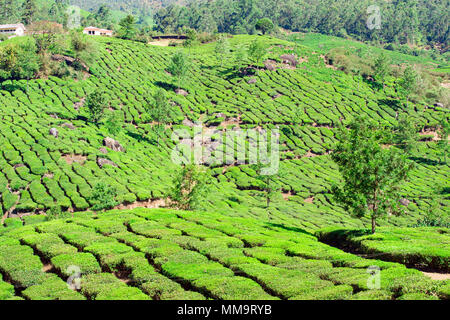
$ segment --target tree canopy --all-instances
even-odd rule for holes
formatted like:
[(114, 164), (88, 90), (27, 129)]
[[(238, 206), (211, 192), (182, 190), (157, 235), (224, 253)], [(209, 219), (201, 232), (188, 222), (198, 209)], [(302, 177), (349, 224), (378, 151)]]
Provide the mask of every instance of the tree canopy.
[(371, 220), (371, 227), (373, 234), (376, 229), (376, 219), (389, 214), (400, 214), (402, 210), (400, 202), (401, 196), (399, 185), (407, 178), (410, 171), (413, 167), (413, 162), (407, 160), (406, 155), (395, 148), (383, 148), (383, 140), (385, 132), (366, 118), (358, 117), (351, 122), (349, 130), (341, 126), (338, 137), (339, 141), (331, 158), (337, 163), (344, 183), (334, 185), (332, 191), (336, 201), (343, 205), (345, 209), (355, 216), (361, 218), (368, 215)]

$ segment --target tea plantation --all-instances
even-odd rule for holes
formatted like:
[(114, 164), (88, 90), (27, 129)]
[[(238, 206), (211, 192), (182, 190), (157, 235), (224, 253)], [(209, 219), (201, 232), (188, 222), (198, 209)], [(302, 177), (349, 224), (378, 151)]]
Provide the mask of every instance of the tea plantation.
[[(313, 235), (301, 229), (251, 218), (240, 218), (211, 213), (139, 208), (129, 211), (114, 210), (96, 215), (89, 213), (76, 213), (73, 218), (3, 228), (0, 233), (0, 269), (3, 276), (1, 296), (7, 299), (197, 299), (425, 299), (448, 298), (450, 282), (431, 280), (418, 271), (396, 263), (364, 259), (319, 242)], [(65, 282), (74, 273), (67, 266), (79, 266), (81, 271), (81, 289), (77, 291), (69, 290)], [(379, 289), (370, 289), (367, 270), (370, 265), (379, 267), (381, 281)]]
[[(159, 47), (131, 41), (100, 37), (95, 39), (100, 49), (98, 60), (89, 66), (89, 77), (83, 80), (55, 78), (30, 80), (28, 91), (25, 80), (3, 82), (0, 86), (0, 212), (3, 224), (0, 228), (0, 299), (384, 299), (448, 299), (450, 285), (448, 281), (435, 281), (414, 270), (406, 257), (424, 255), (420, 262), (448, 273), (448, 229), (436, 230), (404, 228), (416, 223), (439, 196), (438, 209), (448, 215), (450, 166), (441, 162), (433, 132), (448, 109), (423, 103), (412, 103), (398, 98), (393, 77), (389, 77), (382, 89), (328, 66), (321, 54), (308, 47), (269, 37), (258, 37), (268, 48), (266, 64), (244, 72), (237, 72), (232, 57), (217, 58), (214, 42), (188, 48)], [(314, 232), (325, 227), (356, 229), (367, 227), (369, 219), (355, 219), (333, 201), (331, 184), (341, 179), (331, 156), (339, 122), (347, 124), (355, 114), (367, 116), (385, 126), (395, 126), (399, 108), (418, 123), (421, 139), (409, 159), (417, 163), (409, 180), (400, 187), (407, 202), (407, 214), (379, 220), (381, 235), (344, 238), (361, 247), (363, 252), (388, 252), (392, 262), (363, 258), (319, 242)], [(119, 204), (127, 205), (167, 198), (179, 166), (170, 160), (176, 142), (172, 133), (182, 129), (193, 135), (196, 120), (218, 133), (239, 129), (280, 129), (280, 191), (267, 209), (254, 168), (247, 164), (212, 165), (208, 193), (200, 211), (189, 212), (160, 209), (115, 210), (93, 214), (89, 212), (93, 204), (91, 197), (94, 186), (101, 181), (117, 189)], [(89, 123), (84, 105), (87, 94), (103, 89), (110, 104), (108, 111), (120, 119), (124, 126), (119, 133), (111, 134), (104, 125)], [(154, 124), (145, 109), (153, 94), (162, 87), (174, 109), (160, 139), (153, 129)], [(167, 70), (172, 56), (181, 49), (189, 55), (191, 62), (188, 76), (180, 85)], [(368, 266), (380, 267), (381, 288), (374, 291), (368, 288)], [(71, 213), (71, 218), (47, 221), (45, 214), (56, 205)], [(82, 278), (79, 290), (69, 290), (65, 282), (76, 273), (70, 266), (80, 266)], [(232, 52), (240, 45), (250, 45), (255, 36), (235, 36), (229, 39)], [(117, 140), (124, 149), (115, 151), (103, 145), (107, 136)], [(424, 248), (419, 240), (439, 243), (440, 249)], [(282, 55), (295, 55), (298, 61), (294, 64), (283, 60)], [(409, 237), (415, 246), (405, 245), (404, 237)], [(57, 137), (48, 132), (53, 128), (58, 130)]]

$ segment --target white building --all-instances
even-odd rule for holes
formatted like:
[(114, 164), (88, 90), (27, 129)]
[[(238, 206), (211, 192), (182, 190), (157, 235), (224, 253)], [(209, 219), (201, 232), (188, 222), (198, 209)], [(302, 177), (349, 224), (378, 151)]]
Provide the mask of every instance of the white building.
[(11, 37), (14, 36), (23, 36), (25, 33), (26, 29), (24, 25), (20, 23), (18, 24), (12, 24), (0, 25), (0, 34), (5, 34)]
[(111, 36), (112, 36), (113, 32), (112, 30), (97, 28), (98, 27), (88, 26), (90, 27), (86, 27), (83, 31), (84, 34), (92, 35)]

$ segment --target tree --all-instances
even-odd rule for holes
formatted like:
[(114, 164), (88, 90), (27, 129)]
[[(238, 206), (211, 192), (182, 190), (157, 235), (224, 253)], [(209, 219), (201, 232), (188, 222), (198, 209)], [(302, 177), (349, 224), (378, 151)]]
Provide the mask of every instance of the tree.
[(28, 25), (29, 23), (30, 25), (33, 21), (33, 19), (37, 11), (37, 8), (35, 0), (25, 0), (23, 3), (22, 8), (22, 12), (23, 22)]
[(103, 26), (107, 27), (110, 23), (112, 16), (111, 8), (109, 6), (102, 4), (97, 11), (96, 16), (96, 20)]
[(98, 125), (99, 121), (103, 118), (104, 113), (104, 109), (106, 108), (108, 104), (105, 95), (102, 91), (97, 90), (90, 94), (89, 94), (86, 100), (86, 105), (89, 118), (89, 120)]
[(335, 150), (332, 154), (332, 158), (337, 164), (344, 181), (342, 186), (333, 185), (332, 190), (335, 200), (341, 204), (352, 214), (360, 218), (369, 215), (373, 234), (376, 229), (376, 219), (389, 213), (396, 214), (401, 214), (399, 184), (407, 179), (408, 175), (414, 164), (408, 161), (404, 155), (394, 148), (383, 148), (381, 142), (385, 133), (365, 118), (359, 117), (350, 122), (350, 131), (341, 126), (338, 135), (338, 143)]
[(20, 49), (17, 55), (18, 59), (17, 60), (17, 67), (16, 71), (17, 75), (16, 78), (23, 78), (27, 80), (27, 92), (29, 85), (29, 80), (34, 77), (39, 70), (40, 64), (39, 58), (36, 52), (36, 46), (34, 41), (26, 41), (19, 46)]
[(358, 92), (360, 89), (360, 80), (361, 72), (362, 72), (360, 68), (356, 65), (352, 65), (350, 70), (354, 76), (356, 76), (358, 83)]
[(186, 48), (191, 48), (197, 41), (197, 37), (198, 37), (196, 32), (194, 29), (188, 28), (186, 32), (186, 39), (183, 44), (183, 46), (188, 47)]
[(258, 20), (255, 26), (256, 30), (260, 30), (263, 34), (264, 35), (274, 29), (274, 25), (271, 19), (267, 18), (263, 18), (263, 19)]
[(118, 34), (120, 38), (129, 40), (134, 39), (135, 36), (137, 32), (135, 19), (133, 15), (127, 15), (126, 17), (121, 20), (119, 24), (121, 28), (120, 29)]
[(0, 80), (6, 80), (11, 78), (16, 67), (18, 58), (17, 56), (18, 54), (17, 45), (15, 44), (9, 43), (3, 46), (0, 46)]
[(73, 65), (74, 69), (83, 69), (87, 70), (88, 68), (85, 63), (89, 63), (95, 60), (98, 53), (96, 43), (92, 39), (85, 35), (79, 32), (73, 31), (70, 38), (70, 47), (74, 54), (75, 61)]
[(147, 104), (146, 109), (147, 113), (151, 116), (152, 120), (156, 122), (155, 126), (158, 139), (157, 142), (159, 147), (159, 141), (161, 132), (164, 128), (167, 123), (170, 123), (171, 119), (172, 111), (169, 102), (163, 89), (158, 89), (153, 96), (153, 100), (152, 103)]
[(183, 167), (179, 173), (175, 178), (173, 182), (173, 188), (171, 194), (172, 206), (184, 210), (189, 210), (198, 209), (207, 190), (206, 184), (208, 177), (208, 173), (201, 167), (194, 164), (190, 164)]
[(374, 77), (376, 81), (384, 85), (384, 81), (386, 77), (390, 72), (390, 62), (388, 57), (383, 53), (381, 53), (375, 60), (373, 65), (374, 73)]
[(102, 182), (100, 182), (95, 185), (93, 189), (92, 194), (88, 199), (89, 201), (94, 203), (91, 210), (98, 211), (112, 208), (118, 204), (118, 201), (116, 200), (117, 194), (117, 190), (113, 187), (106, 184)]
[(63, 32), (63, 29), (61, 25), (53, 22), (45, 21), (38, 21), (27, 27), (27, 32), (32, 35), (35, 40), (37, 48), (38, 53), (42, 53), (45, 51), (50, 51), (52, 52), (63, 46), (62, 43), (59, 41)]
[(110, 112), (104, 124), (109, 133), (113, 135), (116, 135), (120, 133), (122, 129), (122, 125), (123, 121), (122, 119), (118, 117), (117, 112)]
[(227, 58), (230, 51), (229, 42), (225, 35), (220, 35), (216, 43), (215, 50), (216, 56), (219, 61), (220, 61), (222, 67), (224, 62)]
[(254, 40), (251, 44), (248, 50), (248, 56), (253, 63), (255, 65), (260, 64), (263, 60), (266, 54), (267, 49), (262, 41)]
[(181, 81), (182, 81), (187, 74), (187, 73), (189, 69), (189, 64), (188, 57), (181, 51), (179, 51), (173, 55), (168, 70), (172, 75), (178, 79), (178, 90), (180, 87)]
[[(271, 200), (273, 199), (276, 194), (280, 192), (281, 188), (279, 181), (281, 177), (280, 170), (276, 174), (272, 175), (265, 175), (261, 173), (264, 166), (260, 161), (254, 167), (256, 174), (255, 178), (259, 181), (260, 187), (264, 193), (264, 197), (266, 201), (266, 208), (269, 208)], [(269, 218), (270, 220), (270, 215)]]
[(407, 102), (407, 108), (408, 106), (408, 102), (410, 94), (414, 91), (417, 85), (418, 78), (418, 74), (417, 73), (412, 67), (408, 65), (405, 69), (403, 73), (402, 77), (399, 82), (400, 89), (406, 98)]
[(403, 150), (409, 155), (413, 149), (415, 149), (417, 142), (418, 138), (417, 133), (417, 129), (415, 125), (406, 114), (402, 114), (399, 119), (397, 125), (394, 129), (393, 143)]
[(439, 139), (437, 143), (439, 149), (441, 154), (441, 160), (440, 158), (441, 163), (446, 163), (447, 159), (447, 156), (450, 152), (450, 148), (449, 144), (448, 137), (450, 134), (450, 125), (448, 116), (444, 115), (440, 122), (439, 126), (438, 127), (438, 135)]
[(235, 47), (234, 54), (234, 64), (237, 70), (240, 72), (245, 65), (247, 60), (247, 51), (244, 45), (240, 44)]
[(27, 39), (19, 44), (11, 43), (0, 47), (0, 80), (15, 79), (27, 79), (27, 91), (29, 84), (29, 80), (34, 77), (39, 70), (40, 64), (39, 58), (36, 52), (36, 47), (34, 39)]

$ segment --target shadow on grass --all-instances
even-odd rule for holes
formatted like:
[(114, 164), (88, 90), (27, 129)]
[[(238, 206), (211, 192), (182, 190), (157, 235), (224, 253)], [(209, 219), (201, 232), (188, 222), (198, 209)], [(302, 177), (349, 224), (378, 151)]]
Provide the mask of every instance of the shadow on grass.
[(383, 106), (383, 105), (388, 107), (395, 111), (398, 111), (402, 109), (402, 105), (400, 101), (396, 99), (379, 99), (378, 102), (378, 104)]
[(442, 164), (438, 161), (425, 158), (421, 157), (409, 157), (409, 159), (421, 164), (431, 165), (434, 166)]
[(275, 223), (266, 223), (267, 227), (271, 227), (284, 229), (284, 230), (296, 232), (305, 234), (313, 236), (315, 235), (303, 229), (297, 227), (293, 227), (287, 226), (283, 224)]
[(383, 89), (383, 85), (375, 81), (364, 78), (363, 77), (363, 81), (367, 84), (373, 89), (377, 91), (381, 90)]
[(167, 91), (176, 91), (174, 90), (179, 89), (174, 85), (166, 82), (158, 81), (154, 83), (156, 84), (155, 85), (166, 90)]
[(150, 144), (155, 144), (155, 141), (152, 139), (150, 139), (140, 134), (128, 131), (125, 133), (132, 138), (135, 139), (140, 142), (146, 142)]
[(19, 90), (26, 91), (26, 85), (24, 85), (14, 82), (15, 83), (1, 84), (0, 83), (0, 88), (11, 93), (16, 90)]

